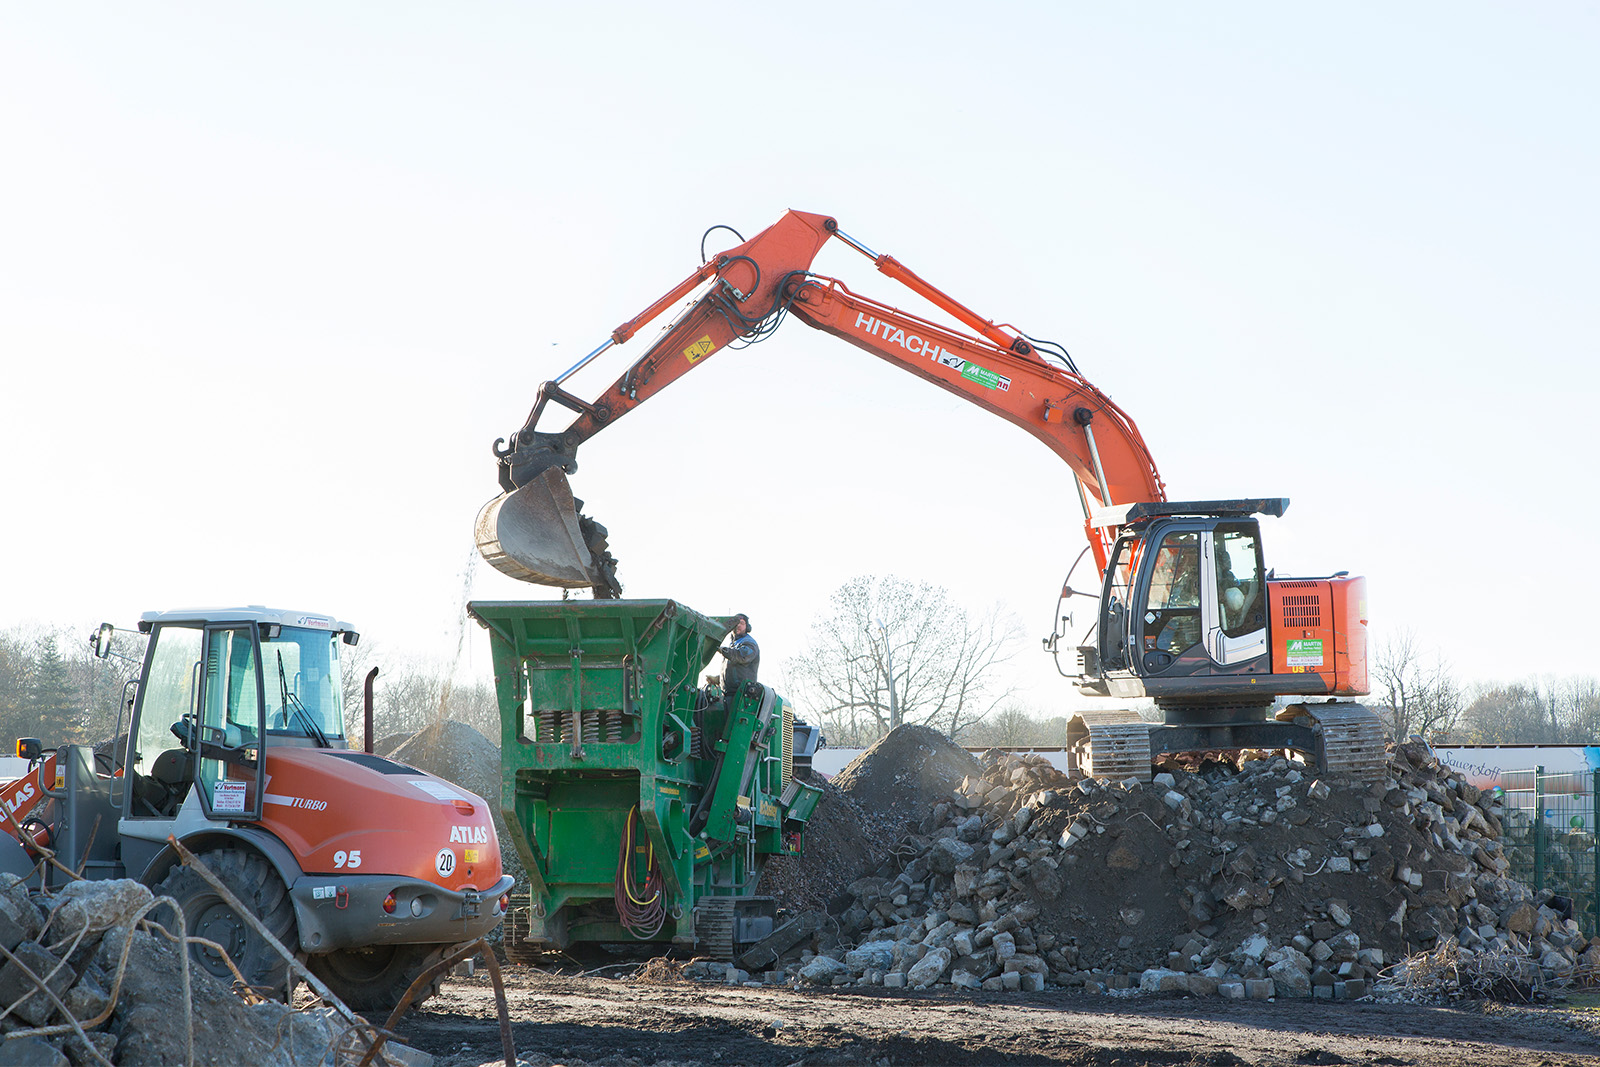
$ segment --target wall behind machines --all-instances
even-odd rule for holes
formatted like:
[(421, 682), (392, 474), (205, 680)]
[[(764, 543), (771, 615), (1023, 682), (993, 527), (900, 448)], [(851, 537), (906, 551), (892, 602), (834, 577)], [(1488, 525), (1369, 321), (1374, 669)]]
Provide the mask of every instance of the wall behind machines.
[(1504, 777), (1509, 772), (1530, 771), (1542, 766), (1546, 775), (1561, 775), (1563, 780), (1582, 787), (1566, 791), (1589, 792), (1592, 788), (1592, 775), (1584, 773), (1600, 769), (1600, 746), (1527, 745), (1473, 745), (1435, 746), (1433, 750), (1438, 758), (1458, 770), (1471, 783), (1481, 789), (1508, 787)]

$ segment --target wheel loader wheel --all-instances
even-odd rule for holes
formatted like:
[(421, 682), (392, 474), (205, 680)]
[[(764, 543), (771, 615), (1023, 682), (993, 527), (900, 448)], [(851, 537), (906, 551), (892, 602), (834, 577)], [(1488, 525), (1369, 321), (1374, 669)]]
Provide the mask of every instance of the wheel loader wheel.
[[(267, 995), (287, 1002), (291, 988), (290, 964), (233, 911), (206, 881), (189, 867), (178, 866), (153, 888), (154, 896), (171, 896), (183, 910), (186, 935), (205, 938), (222, 946), (249, 984)], [(256, 918), (290, 951), (297, 951), (296, 921), (291, 898), (274, 868), (261, 856), (241, 850), (227, 849), (204, 853), (199, 857), (239, 901), (252, 910)], [(193, 962), (231, 985), (234, 974), (215, 950), (196, 944), (191, 946)]]
[[(423, 971), (440, 961), (453, 945), (424, 944), (420, 945), (384, 945), (346, 949), (307, 958), (308, 968), (354, 1011), (365, 1013), (383, 1013), (384, 1018), (396, 1006), (411, 984)], [(412, 1001), (413, 1008), (437, 993), (445, 974), (439, 974)]]

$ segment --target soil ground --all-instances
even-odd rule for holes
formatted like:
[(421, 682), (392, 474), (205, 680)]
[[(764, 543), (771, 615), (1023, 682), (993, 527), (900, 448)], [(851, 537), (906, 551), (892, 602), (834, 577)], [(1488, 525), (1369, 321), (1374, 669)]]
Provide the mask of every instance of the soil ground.
[[(878, 988), (818, 991), (720, 986), (681, 980), (643, 981), (629, 973), (564, 975), (510, 965), (503, 972), (518, 1058), (530, 1064), (679, 1067), (879, 1065), (1057, 1064), (1066, 1065), (1287, 1065), (1320, 1064), (1455, 1065), (1466, 1067), (1559, 1067), (1600, 1064), (1600, 1019), (1593, 1011), (1484, 1005), (1450, 1008), (1410, 1004), (1303, 1001), (1241, 1002), (1158, 996), (1123, 998), (1052, 991), (1034, 995), (888, 991)], [(448, 978), (440, 994), (397, 1025), (400, 1038), (434, 1056), (437, 1067), (468, 1067), (501, 1062), (500, 1040), (493, 991), (486, 969), (473, 976)]]

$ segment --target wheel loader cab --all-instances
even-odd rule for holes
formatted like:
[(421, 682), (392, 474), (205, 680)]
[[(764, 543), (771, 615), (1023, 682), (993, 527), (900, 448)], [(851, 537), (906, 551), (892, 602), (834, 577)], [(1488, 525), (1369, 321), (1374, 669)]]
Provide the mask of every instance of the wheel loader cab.
[(344, 748), (339, 642), (355, 636), (330, 620), (299, 615), (300, 626), (281, 621), (278, 613), (215, 613), (148, 613), (140, 626), (151, 634), (130, 737), (123, 810), (128, 820), (171, 820), (177, 817), (192, 793), (200, 818), (219, 821), (260, 820), (265, 790), (262, 743)]

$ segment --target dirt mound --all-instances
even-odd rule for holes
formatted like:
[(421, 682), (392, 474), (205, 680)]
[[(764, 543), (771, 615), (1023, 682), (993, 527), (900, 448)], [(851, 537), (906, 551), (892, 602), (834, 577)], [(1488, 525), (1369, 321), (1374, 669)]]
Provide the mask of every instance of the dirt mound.
[(979, 773), (981, 765), (974, 757), (932, 728), (905, 724), (890, 732), (829, 780), (819, 781), (824, 794), (807, 826), (803, 857), (771, 859), (764, 870), (757, 892), (777, 897), (783, 909), (797, 911), (828, 905), (854, 881), (884, 864), (910, 827), (923, 819), (933, 801), (945, 798), (968, 776)]
[(831, 779), (832, 784), (855, 801), (863, 810), (888, 815), (908, 823), (921, 822), (931, 804), (948, 796), (966, 777), (981, 774), (981, 764), (974, 756), (934, 729), (917, 725), (901, 725), (876, 742)]
[(776, 857), (768, 861), (757, 888), (757, 894), (775, 896), (783, 908), (794, 911), (825, 907), (854, 881), (888, 859), (895, 844), (905, 835), (904, 821), (892, 815), (869, 811), (830, 781), (813, 780), (824, 792), (805, 830), (804, 855), (797, 857)]

